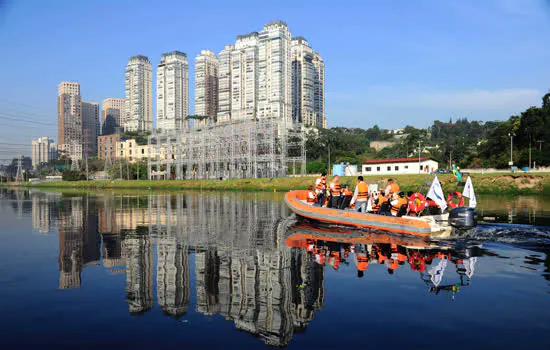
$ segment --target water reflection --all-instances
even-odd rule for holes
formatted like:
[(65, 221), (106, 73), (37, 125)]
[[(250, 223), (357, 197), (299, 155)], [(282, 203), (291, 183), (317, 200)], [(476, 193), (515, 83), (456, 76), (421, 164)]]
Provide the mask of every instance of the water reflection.
[[(95, 196), (65, 195), (37, 191), (26, 192), (2, 191), (1, 196), (10, 200), (10, 205), (17, 215), (27, 212), (32, 213), (32, 227), (40, 233), (59, 231), (59, 289), (74, 289), (86, 284), (82, 277), (83, 269), (100, 266), (112, 274), (125, 273), (125, 298), (130, 315), (146, 315), (157, 306), (168, 318), (184, 318), (192, 310), (207, 316), (221, 315), (238, 329), (260, 338), (268, 346), (286, 346), (295, 333), (304, 332), (325, 303), (325, 276), (328, 271), (341, 271), (343, 266), (354, 267), (356, 277), (367, 280), (374, 269), (382, 270), (389, 275), (400, 274), (404, 269), (415, 274), (418, 285), (425, 285), (428, 293), (455, 299), (459, 291), (470, 286), (483, 257), (496, 255), (479, 245), (457, 244), (449, 245), (404, 237), (325, 227), (285, 220), (289, 213), (284, 204), (270, 195), (225, 193), (203, 194), (170, 194), (128, 195), (100, 194)], [(527, 255), (524, 264), (545, 266), (544, 278), (549, 279), (550, 260), (547, 256)]]
[[(442, 291), (450, 292), (452, 299), (462, 286), (468, 286), (475, 271), (478, 257), (492, 254), (478, 246), (466, 246), (459, 249), (436, 244), (417, 239), (393, 236), (374, 233), (359, 232), (340, 228), (329, 230), (306, 224), (298, 224), (287, 229), (288, 235), (286, 243), (289, 247), (300, 248), (312, 256), (319, 266), (328, 266), (337, 271), (341, 264), (355, 264), (358, 278), (363, 278), (370, 268), (384, 268), (389, 275), (393, 275), (399, 268), (407, 268), (418, 273), (421, 280), (426, 283), (431, 293), (438, 294)], [(454, 273), (456, 282), (448, 283)], [(447, 283), (441, 284), (445, 275)]]

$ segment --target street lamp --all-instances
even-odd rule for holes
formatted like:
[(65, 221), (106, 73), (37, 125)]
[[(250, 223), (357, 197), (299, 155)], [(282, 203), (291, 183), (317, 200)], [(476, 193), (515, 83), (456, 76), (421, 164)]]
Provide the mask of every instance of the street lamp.
[(507, 134), (510, 136), (511, 143), (510, 150), (510, 159), (509, 166), (512, 166), (513, 164), (513, 137), (516, 135), (512, 133)]

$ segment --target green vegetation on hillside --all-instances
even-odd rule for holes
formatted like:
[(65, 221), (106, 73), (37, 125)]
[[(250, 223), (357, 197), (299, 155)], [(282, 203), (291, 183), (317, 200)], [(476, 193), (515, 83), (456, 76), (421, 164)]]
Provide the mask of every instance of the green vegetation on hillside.
[[(450, 160), (462, 168), (507, 168), (510, 157), (511, 134), (513, 139), (513, 164), (520, 167), (529, 166), (550, 166), (550, 92), (542, 98), (542, 107), (530, 107), (518, 116), (511, 116), (507, 121), (493, 121), (489, 122), (469, 121), (464, 117), (454, 121), (444, 122), (436, 120), (428, 129), (418, 129), (412, 126), (407, 126), (395, 133), (390, 130), (383, 130), (377, 126), (367, 129), (338, 127), (327, 129), (314, 129), (309, 131), (307, 144), (308, 172), (318, 172), (326, 169), (330, 158), (331, 163), (349, 162), (355, 164), (371, 159), (418, 157), (420, 153), (424, 157), (432, 157), (440, 162), (440, 167), (449, 167)], [(376, 152), (371, 146), (372, 141), (391, 141), (392, 145)]]

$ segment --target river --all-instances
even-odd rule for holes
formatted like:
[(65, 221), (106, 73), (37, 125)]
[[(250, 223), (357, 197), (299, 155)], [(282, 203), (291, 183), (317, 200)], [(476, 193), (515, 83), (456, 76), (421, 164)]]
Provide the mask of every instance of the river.
[(54, 347), (59, 348), (135, 348), (176, 346), (186, 348), (261, 348), (265, 346), (299, 348), (380, 347), (505, 349), (515, 347), (549, 348), (550, 338), (550, 199), (539, 197), (479, 197), (478, 213), (482, 222), (474, 232), (442, 241), (427, 241), (390, 234), (319, 225), (292, 217), (278, 193), (129, 193), (100, 192), (89, 194), (0, 189), (0, 335), (4, 348)]

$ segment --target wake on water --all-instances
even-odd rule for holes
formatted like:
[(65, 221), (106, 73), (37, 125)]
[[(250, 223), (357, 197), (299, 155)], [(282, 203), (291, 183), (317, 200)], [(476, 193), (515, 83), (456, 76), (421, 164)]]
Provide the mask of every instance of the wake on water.
[(475, 229), (459, 233), (452, 240), (464, 241), (480, 243), (485, 242), (496, 242), (515, 245), (526, 246), (550, 246), (550, 226), (535, 226), (511, 224), (492, 224), (480, 223)]

